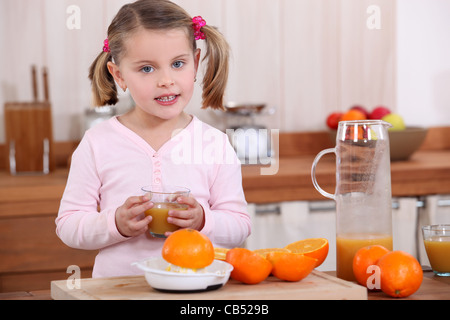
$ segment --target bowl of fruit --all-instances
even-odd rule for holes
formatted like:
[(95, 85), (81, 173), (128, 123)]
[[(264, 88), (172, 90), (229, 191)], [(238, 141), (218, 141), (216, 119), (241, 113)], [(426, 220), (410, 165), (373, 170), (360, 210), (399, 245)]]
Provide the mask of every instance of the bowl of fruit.
[(331, 129), (330, 136), (335, 142), (336, 137), (336, 130), (340, 121), (361, 120), (382, 120), (389, 123), (393, 126), (388, 130), (390, 143), (390, 155), (391, 161), (401, 161), (408, 160), (414, 152), (418, 150), (424, 141), (428, 131), (426, 128), (420, 127), (406, 126), (402, 116), (396, 113), (391, 112), (391, 110), (384, 106), (377, 106), (370, 112), (362, 106), (357, 105), (352, 107), (347, 112), (333, 112), (327, 117), (326, 124)]

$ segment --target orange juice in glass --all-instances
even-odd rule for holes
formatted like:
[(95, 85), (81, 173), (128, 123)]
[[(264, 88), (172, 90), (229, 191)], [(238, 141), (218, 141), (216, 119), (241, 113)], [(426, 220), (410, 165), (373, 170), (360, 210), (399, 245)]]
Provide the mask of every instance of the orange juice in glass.
[(152, 215), (152, 220), (149, 224), (149, 232), (154, 237), (161, 238), (165, 238), (165, 232), (172, 232), (178, 230), (179, 227), (168, 222), (168, 212), (171, 210), (187, 210), (188, 206), (177, 202), (177, 198), (180, 196), (188, 197), (190, 192), (187, 188), (175, 186), (156, 186), (147, 186), (142, 188), (142, 191), (147, 195), (154, 205), (152, 208), (145, 211), (145, 216)]
[(422, 228), (424, 244), (431, 267), (434, 273), (439, 276), (450, 276), (450, 225), (429, 225)]
[(354, 276), (352, 266), (355, 253), (361, 248), (371, 245), (380, 245), (392, 251), (393, 246), (393, 239), (391, 235), (385, 234), (364, 234), (354, 233), (352, 234), (348, 234), (338, 235), (336, 239), (336, 257), (337, 277), (345, 280), (352, 281), (356, 280)]

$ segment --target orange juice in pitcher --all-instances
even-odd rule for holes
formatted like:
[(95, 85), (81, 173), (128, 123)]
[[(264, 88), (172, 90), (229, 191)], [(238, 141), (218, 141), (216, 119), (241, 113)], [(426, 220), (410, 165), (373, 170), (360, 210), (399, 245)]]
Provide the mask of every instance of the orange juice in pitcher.
[(345, 280), (354, 281), (356, 280), (353, 273), (352, 265), (354, 256), (359, 249), (371, 245), (380, 245), (389, 250), (393, 250), (393, 239), (391, 235), (373, 234), (345, 234), (341, 236), (337, 236), (336, 241), (336, 251), (337, 277)]

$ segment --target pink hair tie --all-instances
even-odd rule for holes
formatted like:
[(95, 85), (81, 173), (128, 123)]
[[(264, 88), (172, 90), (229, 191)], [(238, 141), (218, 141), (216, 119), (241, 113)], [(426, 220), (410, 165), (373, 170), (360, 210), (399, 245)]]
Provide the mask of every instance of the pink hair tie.
[(202, 40), (206, 39), (205, 33), (201, 32), (201, 28), (206, 25), (206, 21), (200, 16), (197, 16), (192, 19), (193, 23), (194, 32), (195, 40)]
[(108, 38), (107, 37), (104, 41), (103, 52), (108, 52), (109, 54), (110, 50)]

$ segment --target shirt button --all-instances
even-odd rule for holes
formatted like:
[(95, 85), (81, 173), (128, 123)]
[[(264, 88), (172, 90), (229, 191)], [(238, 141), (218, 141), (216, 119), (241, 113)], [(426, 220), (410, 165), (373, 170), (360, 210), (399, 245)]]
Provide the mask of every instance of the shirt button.
[(161, 179), (157, 177), (155, 178), (154, 179), (154, 183), (156, 184), (160, 184), (161, 183)]

